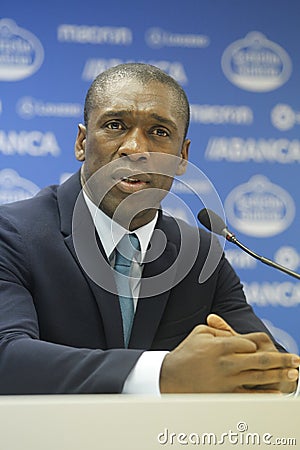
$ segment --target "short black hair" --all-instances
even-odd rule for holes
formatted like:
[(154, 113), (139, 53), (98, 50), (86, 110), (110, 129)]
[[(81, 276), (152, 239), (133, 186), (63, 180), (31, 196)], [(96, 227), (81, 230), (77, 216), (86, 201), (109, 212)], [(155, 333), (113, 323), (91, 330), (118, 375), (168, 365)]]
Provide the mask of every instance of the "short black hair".
[(87, 129), (89, 116), (92, 109), (96, 106), (95, 101), (97, 96), (101, 96), (109, 85), (115, 81), (122, 79), (130, 78), (135, 79), (143, 84), (147, 84), (154, 81), (159, 82), (166, 85), (173, 90), (175, 103), (178, 113), (183, 119), (185, 123), (184, 138), (185, 138), (188, 130), (190, 118), (190, 111), (189, 102), (186, 94), (182, 87), (173, 78), (157, 67), (152, 65), (141, 63), (125, 63), (114, 66), (99, 74), (92, 83), (87, 93), (84, 108), (84, 122)]

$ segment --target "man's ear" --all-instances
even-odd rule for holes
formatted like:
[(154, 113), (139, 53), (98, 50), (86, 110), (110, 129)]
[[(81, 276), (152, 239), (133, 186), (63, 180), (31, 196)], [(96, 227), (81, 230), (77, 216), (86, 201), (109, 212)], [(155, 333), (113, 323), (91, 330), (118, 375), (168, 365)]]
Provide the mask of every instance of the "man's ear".
[(188, 162), (188, 158), (190, 142), (192, 142), (188, 139), (186, 139), (183, 144), (182, 146), (181, 155), (180, 153), (181, 160), (178, 166), (176, 171), (176, 175), (182, 175), (185, 173)]
[(85, 160), (85, 155), (86, 135), (86, 128), (83, 124), (79, 124), (78, 127), (78, 131), (75, 143), (75, 156), (77, 160), (81, 162)]

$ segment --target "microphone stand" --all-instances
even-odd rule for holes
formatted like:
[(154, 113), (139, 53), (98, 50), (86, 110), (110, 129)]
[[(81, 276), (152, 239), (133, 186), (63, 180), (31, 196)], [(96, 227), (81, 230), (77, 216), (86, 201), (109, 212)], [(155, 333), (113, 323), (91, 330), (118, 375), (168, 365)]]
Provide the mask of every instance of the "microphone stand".
[(239, 247), (244, 251), (256, 259), (263, 263), (279, 270), (295, 278), (300, 279), (300, 274), (297, 273), (263, 256), (261, 256), (251, 250), (245, 246), (245, 245), (238, 241), (234, 234), (230, 232), (227, 228), (225, 228), (222, 233), (222, 234), (226, 239), (227, 240), (233, 243)]
[(201, 224), (211, 232), (223, 236), (227, 240), (233, 243), (239, 247), (248, 254), (263, 263), (281, 271), (299, 280), (300, 280), (300, 274), (297, 273), (265, 257), (259, 255), (251, 250), (239, 241), (233, 233), (229, 231), (225, 223), (222, 218), (213, 211), (209, 209), (204, 208), (199, 212), (197, 217)]

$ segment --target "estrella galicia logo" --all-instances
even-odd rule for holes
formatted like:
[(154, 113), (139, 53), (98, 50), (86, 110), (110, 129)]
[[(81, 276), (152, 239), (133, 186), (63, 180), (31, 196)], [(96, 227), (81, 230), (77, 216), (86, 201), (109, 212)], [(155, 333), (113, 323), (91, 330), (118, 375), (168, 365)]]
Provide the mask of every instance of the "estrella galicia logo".
[(24, 178), (20, 177), (18, 173), (14, 170), (10, 169), (4, 169), (0, 171), (0, 204), (9, 203), (21, 200), (32, 197), (34, 195), (39, 191), (39, 187), (32, 182)]
[(293, 200), (289, 193), (281, 187), (272, 183), (264, 176), (260, 175), (255, 175), (247, 183), (237, 186), (230, 192), (225, 201), (224, 206), (227, 218), (231, 225), (241, 232), (250, 236), (259, 237), (268, 237), (276, 235), (288, 228), (294, 219), (295, 215), (295, 205)]
[(44, 50), (38, 38), (29, 31), (19, 27), (17, 25), (12, 19), (2, 19), (0, 22), (0, 81), (17, 81), (28, 77), (35, 73), (40, 67), (44, 58)]
[(226, 48), (223, 54), (221, 63), (223, 72), (230, 82), (242, 89), (254, 92), (266, 92), (274, 90), (283, 85), (290, 77), (292, 70), (292, 65), (291, 60), (287, 52), (278, 44), (267, 39), (262, 33), (254, 31), (246, 35), (246, 37), (234, 42)]

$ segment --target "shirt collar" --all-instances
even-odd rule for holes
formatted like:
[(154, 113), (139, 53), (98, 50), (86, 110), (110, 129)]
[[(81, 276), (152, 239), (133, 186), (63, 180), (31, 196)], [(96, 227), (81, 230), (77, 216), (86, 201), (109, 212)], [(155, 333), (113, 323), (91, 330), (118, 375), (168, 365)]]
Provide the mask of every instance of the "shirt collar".
[[(123, 227), (108, 216), (99, 208), (93, 203), (83, 189), (83, 196), (90, 212), (91, 216), (107, 257), (109, 260), (117, 245), (125, 234), (128, 234), (128, 230)], [(141, 227), (133, 231), (136, 235), (138, 237), (141, 249), (141, 262), (143, 261), (158, 218), (158, 211), (153, 220)]]

